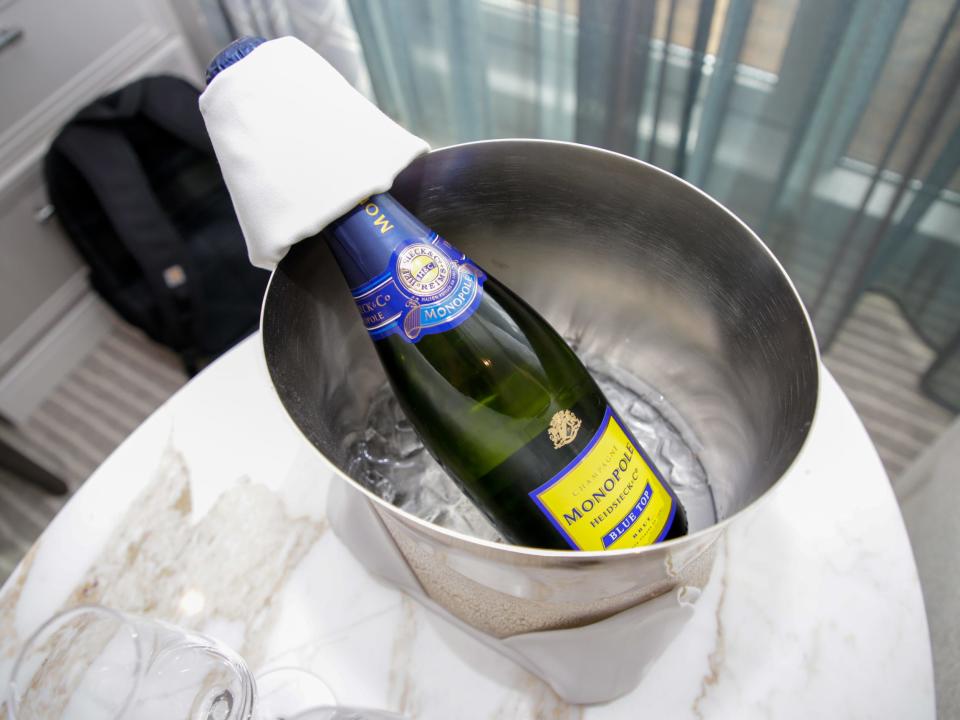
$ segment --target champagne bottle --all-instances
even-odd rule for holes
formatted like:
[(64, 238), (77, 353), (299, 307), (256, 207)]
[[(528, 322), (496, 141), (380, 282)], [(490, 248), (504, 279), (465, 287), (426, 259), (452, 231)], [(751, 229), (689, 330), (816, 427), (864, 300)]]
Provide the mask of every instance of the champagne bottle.
[[(582, 363), (557, 332), (524, 301), (422, 223), (385, 192), (368, 198), (326, 228), (325, 234), (399, 402), (429, 451), (509, 542), (532, 547), (587, 550), (633, 548), (681, 536), (687, 533), (686, 514), (676, 495), (610, 405)], [(210, 64), (208, 83), (222, 70), (240, 59), (263, 40), (247, 39), (230, 45)]]
[(366, 199), (327, 229), (328, 240), (400, 404), (429, 451), (510, 542), (535, 547), (589, 550), (637, 547), (686, 534), (686, 515), (677, 497), (618, 416), (579, 359), (553, 328), (520, 298), (419, 221), (387, 193)]

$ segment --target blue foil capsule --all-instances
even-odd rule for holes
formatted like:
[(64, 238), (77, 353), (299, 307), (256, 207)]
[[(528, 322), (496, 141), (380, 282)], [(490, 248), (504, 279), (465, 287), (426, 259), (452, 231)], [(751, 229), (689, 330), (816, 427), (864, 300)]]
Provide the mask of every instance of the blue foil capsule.
[(209, 64), (206, 73), (206, 83), (208, 86), (218, 74), (248, 55), (257, 47), (267, 41), (262, 37), (245, 36), (235, 40), (218, 53)]

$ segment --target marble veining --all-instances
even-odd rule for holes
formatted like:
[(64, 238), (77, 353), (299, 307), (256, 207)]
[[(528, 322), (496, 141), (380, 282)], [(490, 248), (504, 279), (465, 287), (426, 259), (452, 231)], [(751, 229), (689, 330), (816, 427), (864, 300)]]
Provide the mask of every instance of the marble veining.
[(691, 706), (692, 711), (695, 717), (702, 720), (705, 716), (701, 706), (711, 689), (718, 684), (724, 663), (726, 639), (723, 622), (723, 614), (726, 602), (726, 577), (725, 568), (729, 560), (728, 552), (729, 544), (725, 541), (721, 541), (721, 551), (716, 561), (715, 572), (718, 587), (718, 597), (714, 610), (714, 618), (715, 626), (713, 638), (713, 646), (707, 656), (708, 670), (701, 678), (700, 689)]
[(415, 717), (419, 714), (417, 691), (417, 680), (410, 671), (410, 666), (413, 659), (413, 646), (418, 627), (418, 623), (411, 599), (405, 597), (401, 598), (401, 623), (393, 638), (388, 688), (387, 693), (390, 702), (402, 712)]
[(182, 455), (171, 445), (161, 455), (159, 468), (123, 518), (105, 548), (64, 603), (64, 607), (92, 602), (137, 614), (162, 618), (203, 632), (212, 624), (224, 634), (224, 627), (233, 628), (224, 639), (254, 665), (264, 661), (266, 640), (278, 609), (274, 603), (290, 570), (301, 562), (306, 552), (327, 530), (326, 522), (288, 517), (279, 498), (269, 490), (242, 476), (201, 518), (192, 518), (190, 471)]
[(38, 553), (40, 540), (31, 548), (20, 563), (16, 571), (4, 586), (0, 596), (0, 640), (0, 655), (11, 663), (17, 651), (19, 638), (14, 620), (16, 610), (21, 598), (25, 584)]
[(850, 406), (827, 373), (819, 418), (820, 445), (806, 449), (791, 473), (762, 505), (738, 518), (717, 546), (717, 561), (689, 622), (632, 694), (603, 705), (584, 707), (566, 705), (540, 680), (366, 572), (329, 528), (325, 501), (332, 478), (328, 468), (295, 432), (268, 385), (256, 337), (215, 363), (149, 419), (103, 465), (51, 525), (0, 592), (0, 687), (5, 687), (17, 648), (35, 627), (58, 609), (90, 601), (170, 621), (216, 636), (242, 654), (255, 671), (274, 665), (296, 665), (320, 674), (343, 703), (387, 708), (417, 718), (547, 718), (597, 720), (643, 716), (678, 718), (934, 717), (932, 669), (926, 621), (913, 559), (893, 495), (875, 453)]

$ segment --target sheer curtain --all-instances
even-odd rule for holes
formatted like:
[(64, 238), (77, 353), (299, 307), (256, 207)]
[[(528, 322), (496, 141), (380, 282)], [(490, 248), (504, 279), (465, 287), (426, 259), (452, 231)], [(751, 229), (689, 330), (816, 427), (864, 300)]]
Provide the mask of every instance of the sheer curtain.
[(959, 0), (493, 0), (215, 0), (225, 17), (233, 18), (233, 32), (296, 33), (327, 39), (356, 31), (366, 65), (353, 73), (362, 88), (367, 76), (377, 102), (388, 114), (436, 146), (477, 139), (521, 136), (572, 140), (604, 147), (647, 160), (696, 184), (738, 214), (765, 240), (791, 274), (810, 311), (823, 349), (827, 348), (865, 290), (881, 291), (897, 301), (916, 330), (939, 354), (923, 380), (926, 392), (947, 406), (960, 411), (960, 43)]

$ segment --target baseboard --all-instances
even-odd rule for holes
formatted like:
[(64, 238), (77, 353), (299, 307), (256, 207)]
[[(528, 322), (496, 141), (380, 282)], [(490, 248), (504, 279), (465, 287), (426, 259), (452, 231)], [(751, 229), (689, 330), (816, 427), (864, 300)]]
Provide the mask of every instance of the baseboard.
[(24, 423), (55, 386), (63, 380), (110, 331), (116, 321), (114, 314), (93, 291), (88, 289), (66, 314), (60, 316), (40, 340), (29, 347), (0, 378), (0, 415), (15, 424)]
[(73, 308), (90, 292), (89, 270), (84, 266), (72, 275), (52, 294), (27, 316), (11, 333), (0, 341), (0, 379), (28, 352), (30, 348), (68, 312)]

